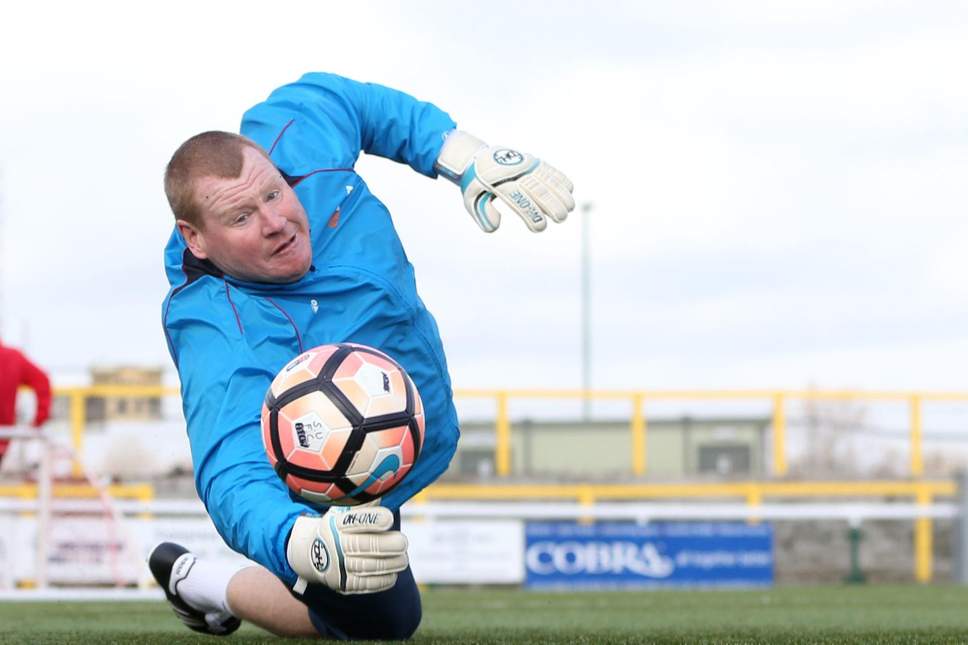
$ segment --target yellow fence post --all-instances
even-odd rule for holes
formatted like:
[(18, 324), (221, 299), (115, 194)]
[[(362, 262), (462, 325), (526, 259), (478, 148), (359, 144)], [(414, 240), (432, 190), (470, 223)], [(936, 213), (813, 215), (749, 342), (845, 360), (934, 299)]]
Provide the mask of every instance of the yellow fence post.
[[(150, 484), (147, 484), (136, 488), (135, 495), (136, 499), (146, 505), (146, 506), (152, 502), (154, 498), (154, 486)], [(153, 513), (149, 511), (146, 511), (138, 515), (140, 519), (149, 520), (154, 517)]]
[(646, 432), (647, 427), (644, 412), (644, 393), (636, 393), (633, 397), (633, 414), (631, 427), (632, 437), (632, 466), (634, 475), (639, 476), (644, 475), (646, 471), (647, 455)]
[(73, 448), (75, 453), (75, 457), (72, 462), (72, 475), (76, 478), (81, 477), (83, 473), (80, 461), (82, 454), (84, 438), (85, 422), (85, 408), (86, 394), (84, 390), (80, 388), (75, 388), (70, 391), (70, 418)]
[[(592, 509), (594, 506), (596, 501), (596, 497), (594, 489), (588, 486), (582, 486), (578, 494), (578, 500), (579, 504), (583, 509), (588, 510)], [(581, 524), (593, 524), (595, 520), (594, 516), (590, 515), (582, 515), (578, 521)]]
[[(928, 583), (932, 581), (933, 565), (933, 541), (932, 520), (928, 517), (920, 517), (915, 520), (914, 548), (915, 552), (915, 580), (920, 583)], [(930, 490), (922, 484), (917, 488), (916, 500), (918, 505), (926, 507), (932, 503), (933, 497)]]
[[(31, 501), (37, 499), (38, 495), (38, 489), (37, 485), (29, 485), (20, 485), (15, 488), (17, 495), (24, 501)], [(34, 511), (24, 511), (20, 513), (20, 517), (30, 517), (36, 514)]]
[(910, 465), (911, 475), (915, 477), (919, 477), (923, 475), (922, 441), (922, 422), (921, 405), (922, 401), (920, 395), (911, 395), (910, 400)]
[[(747, 505), (752, 509), (761, 505), (763, 498), (763, 491), (759, 485), (752, 483), (747, 487), (746, 496)], [(748, 517), (747, 524), (759, 524), (761, 519), (757, 516), (751, 513)]]
[(776, 393), (773, 398), (773, 472), (775, 476), (781, 477), (787, 475), (787, 465), (785, 451), (785, 432), (786, 428), (785, 415), (785, 402), (783, 393)]
[(510, 425), (508, 413), (508, 393), (505, 391), (499, 391), (496, 396), (497, 402), (496, 436), (495, 455), (495, 463), (497, 474), (503, 477), (509, 475), (510, 471)]
[[(32, 501), (37, 499), (39, 493), (37, 485), (21, 485), (16, 487), (19, 497), (24, 501)], [(37, 587), (37, 582), (36, 578), (17, 579), (17, 588), (24, 589), (33, 589)], [(38, 515), (33, 511), (24, 511), (19, 514), (22, 517), (32, 517)]]

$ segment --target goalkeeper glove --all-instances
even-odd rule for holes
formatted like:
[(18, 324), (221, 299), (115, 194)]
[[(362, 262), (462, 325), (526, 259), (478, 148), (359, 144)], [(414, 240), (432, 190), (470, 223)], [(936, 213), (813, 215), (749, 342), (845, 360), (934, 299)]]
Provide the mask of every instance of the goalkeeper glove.
[(349, 507), (333, 507), (322, 517), (301, 516), (297, 519), (290, 534), (287, 550), (287, 559), (299, 578), (294, 588), (297, 593), (303, 593), (308, 583), (322, 584), (342, 594), (355, 594), (372, 593), (387, 590), (395, 584), (398, 573), (408, 566), (407, 539), (400, 531), (392, 530), (393, 514), (388, 508), (375, 506), (353, 508)]
[(572, 196), (573, 184), (566, 176), (548, 164), (526, 153), (500, 146), (489, 147), (482, 141), (464, 132), (455, 130), (448, 134), (436, 163), (437, 171), (461, 187), (466, 208), (482, 230), (489, 233), (495, 231), (500, 224), (501, 216), (494, 203), (495, 196), (499, 198), (521, 217), (530, 230), (537, 232), (545, 229), (548, 217), (557, 223), (563, 221), (576, 204)]

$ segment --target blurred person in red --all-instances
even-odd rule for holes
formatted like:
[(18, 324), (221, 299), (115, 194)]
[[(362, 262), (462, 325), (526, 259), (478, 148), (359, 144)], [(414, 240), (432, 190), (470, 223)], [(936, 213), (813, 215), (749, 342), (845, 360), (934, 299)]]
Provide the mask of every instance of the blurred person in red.
[[(49, 418), (51, 399), (50, 381), (46, 373), (33, 363), (19, 351), (0, 343), (0, 429), (14, 425), (16, 420), (16, 398), (19, 387), (24, 386), (31, 388), (36, 395), (36, 412), (32, 426), (39, 427)], [(0, 438), (0, 463), (6, 453), (11, 440)]]

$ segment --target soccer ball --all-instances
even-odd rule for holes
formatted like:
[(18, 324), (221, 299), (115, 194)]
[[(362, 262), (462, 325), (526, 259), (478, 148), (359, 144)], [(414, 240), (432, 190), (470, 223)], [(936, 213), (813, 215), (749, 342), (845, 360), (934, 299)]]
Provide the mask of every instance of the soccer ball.
[(402, 367), (382, 352), (363, 345), (343, 343), (320, 346), (305, 352), (288, 363), (273, 380), (266, 395), (261, 416), (263, 442), (270, 462), (279, 476), (291, 490), (310, 502), (322, 505), (355, 505), (379, 498), (395, 487), (412, 468), (422, 448), (425, 426), (422, 402), (414, 384)]

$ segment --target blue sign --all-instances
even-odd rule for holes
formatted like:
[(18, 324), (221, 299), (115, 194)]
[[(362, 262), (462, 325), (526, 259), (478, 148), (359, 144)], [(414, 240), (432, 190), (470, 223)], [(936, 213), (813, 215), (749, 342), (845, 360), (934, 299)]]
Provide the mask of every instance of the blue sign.
[(603, 522), (588, 524), (569, 522), (531, 522), (526, 525), (526, 585), (535, 588), (693, 586), (765, 586), (773, 583), (773, 534), (771, 525), (724, 522), (662, 522), (642, 525), (628, 522)]

